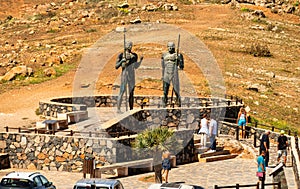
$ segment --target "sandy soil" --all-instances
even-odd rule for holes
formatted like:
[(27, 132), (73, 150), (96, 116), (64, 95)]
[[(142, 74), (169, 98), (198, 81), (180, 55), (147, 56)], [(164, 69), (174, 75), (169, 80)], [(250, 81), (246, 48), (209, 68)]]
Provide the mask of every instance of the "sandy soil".
[[(245, 89), (245, 83), (251, 80), (258, 81), (253, 75), (245, 74), (245, 67), (251, 67), (254, 69), (272, 69), (283, 64), (281, 60), (285, 59), (284, 54), (280, 45), (274, 45), (272, 50), (276, 56), (273, 60), (263, 58), (257, 59), (242, 52), (241, 47), (245, 44), (249, 43), (248, 35), (249, 27), (252, 23), (241, 19), (239, 9), (233, 9), (228, 5), (215, 5), (204, 4), (198, 5), (181, 6), (181, 11), (174, 12), (154, 13), (141, 13), (141, 17), (146, 21), (151, 21), (160, 20), (180, 27), (190, 32), (204, 41), (207, 46), (212, 52), (223, 72), (228, 94), (238, 95), (247, 98), (249, 104), (260, 98), (259, 94), (255, 94)], [(72, 95), (72, 84), (74, 77), (75, 71), (72, 71), (56, 79), (40, 84), (21, 87), (0, 94), (0, 131), (4, 126), (17, 127), (27, 127), (42, 119), (34, 113), (39, 106), (39, 101), (47, 98)], [(201, 71), (195, 69), (192, 63), (186, 66), (185, 72), (189, 77), (193, 81), (199, 95), (203, 96), (208, 95), (205, 89), (206, 84), (203, 80)], [(14, 16), (19, 16), (23, 14), (18, 10), (24, 8), (25, 4), (31, 6), (38, 1), (28, 1), (24, 0), (19, 4), (10, 4), (11, 6), (6, 2), (2, 7), (0, 17), (3, 19), (9, 12)], [(104, 93), (111, 92), (111, 89), (107, 90), (106, 85), (115, 81), (119, 74), (113, 67), (106, 67), (110, 74), (107, 74), (100, 78), (99, 83), (102, 85), (97, 85), (97, 89), (99, 93)], [(291, 15), (281, 15), (271, 14), (269, 10), (259, 7), (248, 6), (252, 9), (263, 9), (269, 20), (275, 20), (279, 22), (287, 20), (291, 23), (298, 24), (300, 23), (299, 17)], [(267, 117), (271, 114), (281, 115), (282, 111), (275, 112), (276, 108), (269, 106), (250, 104), (261, 118)], [(292, 85), (281, 83), (276, 81), (274, 88), (289, 94)], [(271, 37), (275, 34), (256, 31), (250, 34), (263, 38)], [(109, 24), (100, 32), (109, 31), (118, 26), (118, 24)], [(230, 77), (225, 74), (227, 71), (240, 74), (243, 78), (238, 78)], [(275, 90), (274, 95), (270, 99), (274, 98), (274, 106), (284, 100), (276, 101), (278, 92)], [(145, 93), (145, 88), (135, 90), (137, 95)], [(150, 93), (157, 94), (161, 94), (160, 85), (158, 90), (150, 90)], [(93, 39), (89, 34), (88, 39), (92, 41), (91, 46), (98, 38)], [(157, 54), (153, 55), (145, 55), (145, 59), (160, 55)], [(286, 116), (287, 121), (293, 121), (294, 118)], [(81, 32), (81, 36), (73, 36), (81, 39), (85, 38)], [(288, 64), (285, 69), (290, 69)], [(139, 49), (138, 54), (143, 50)], [(112, 63), (107, 65), (113, 65), (113, 59)], [(152, 83), (146, 83), (147, 86)], [(289, 61), (294, 63), (294, 60)], [(298, 101), (292, 98), (296, 102)]]

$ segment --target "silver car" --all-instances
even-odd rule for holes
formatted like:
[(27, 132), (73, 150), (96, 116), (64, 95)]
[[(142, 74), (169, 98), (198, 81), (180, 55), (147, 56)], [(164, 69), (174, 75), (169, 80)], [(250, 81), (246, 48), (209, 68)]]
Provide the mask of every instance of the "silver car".
[(195, 189), (195, 187), (193, 186), (182, 183), (169, 183), (157, 184), (158, 183), (154, 184), (150, 185), (151, 186), (147, 189)]
[(124, 189), (123, 185), (122, 184), (119, 180), (101, 179), (96, 178), (93, 178), (89, 179), (82, 179), (77, 181), (73, 188), (74, 189), (93, 189), (91, 188), (98, 189)]

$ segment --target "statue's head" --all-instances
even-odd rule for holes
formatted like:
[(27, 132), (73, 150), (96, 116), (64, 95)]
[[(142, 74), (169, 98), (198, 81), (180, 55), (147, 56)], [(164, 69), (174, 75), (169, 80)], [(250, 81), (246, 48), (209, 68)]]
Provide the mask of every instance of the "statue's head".
[(170, 52), (175, 50), (175, 43), (173, 42), (168, 42), (167, 45), (168, 51)]
[(133, 43), (130, 41), (129, 41), (125, 43), (125, 49), (129, 50), (133, 49), (132, 48)]

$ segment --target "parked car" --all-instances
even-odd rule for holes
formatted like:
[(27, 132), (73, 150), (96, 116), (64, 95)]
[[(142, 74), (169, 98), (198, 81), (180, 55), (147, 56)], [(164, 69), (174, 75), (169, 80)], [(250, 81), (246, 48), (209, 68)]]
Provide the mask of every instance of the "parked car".
[(56, 189), (56, 188), (51, 181), (50, 183), (47, 178), (41, 174), (37, 172), (11, 172), (2, 178), (0, 185), (0, 189)]
[(174, 183), (168, 183), (158, 184), (154, 184), (150, 185), (148, 189), (195, 189), (195, 187), (193, 186), (182, 183), (172, 182)]
[(73, 188), (74, 189), (90, 189), (94, 187), (96, 189), (124, 189), (123, 185), (122, 184), (119, 180), (101, 179), (96, 178), (93, 178), (89, 179), (82, 179), (77, 181)]

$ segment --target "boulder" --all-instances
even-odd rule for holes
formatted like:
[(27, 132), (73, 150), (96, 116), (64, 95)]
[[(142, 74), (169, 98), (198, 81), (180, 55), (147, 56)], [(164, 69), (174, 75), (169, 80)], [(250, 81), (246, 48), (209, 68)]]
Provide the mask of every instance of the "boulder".
[(19, 75), (26, 76), (27, 74), (27, 67), (25, 66), (16, 66), (18, 67), (14, 67), (3, 76), (2, 80), (9, 81), (13, 80), (17, 75)]
[(256, 10), (252, 12), (252, 15), (255, 16), (262, 18), (265, 18), (266, 17), (263, 11), (261, 10)]
[(130, 5), (126, 2), (123, 3), (118, 5), (118, 8), (128, 8), (129, 6)]
[(45, 76), (49, 77), (57, 75), (56, 74), (56, 70), (53, 68), (52, 67), (44, 69), (43, 74), (44, 72)]
[(2, 67), (0, 67), (0, 76), (4, 76), (6, 73), (6, 68)]

